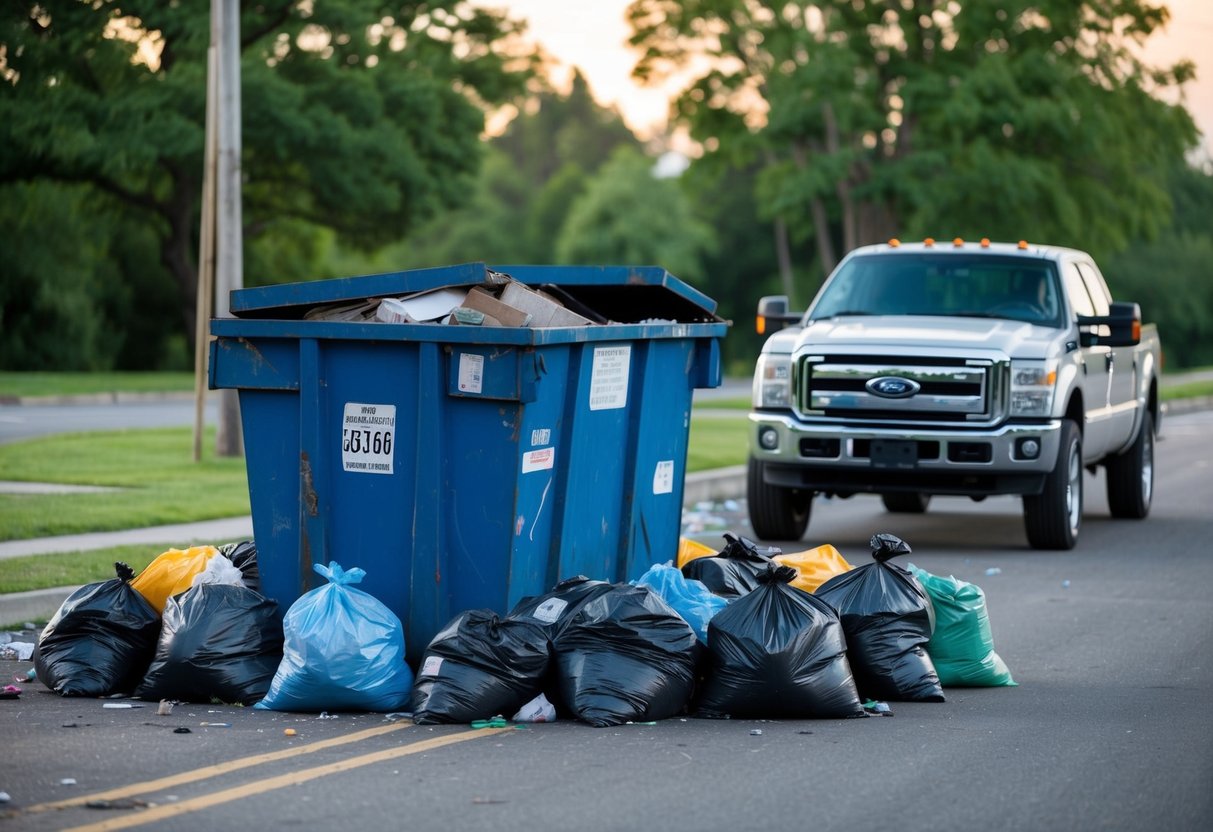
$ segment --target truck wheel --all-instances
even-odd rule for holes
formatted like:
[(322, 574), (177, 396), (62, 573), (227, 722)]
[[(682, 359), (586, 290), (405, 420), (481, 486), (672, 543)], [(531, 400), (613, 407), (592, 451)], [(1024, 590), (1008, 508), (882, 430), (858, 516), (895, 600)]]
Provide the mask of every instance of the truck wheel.
[(748, 461), (747, 474), (747, 498), (750, 523), (756, 535), (763, 540), (797, 541), (802, 538), (809, 522), (812, 494), (808, 491), (769, 485), (763, 479), (763, 464), (751, 457)]
[(900, 493), (890, 493), (882, 494), (882, 501), (886, 510), (892, 513), (899, 513), (920, 514), (925, 512), (931, 499), (931, 495), (917, 492), (904, 492)]
[(1147, 411), (1144, 415), (1138, 434), (1132, 445), (1123, 453), (1108, 459), (1106, 463), (1107, 475), (1107, 495), (1111, 513), (1114, 518), (1143, 519), (1149, 514), (1152, 500), (1153, 474), (1154, 428), (1152, 414)]
[(1043, 491), (1037, 495), (1025, 495), (1023, 499), (1025, 526), (1030, 545), (1037, 549), (1068, 550), (1074, 548), (1082, 521), (1083, 495), (1081, 436), (1073, 420), (1063, 420), (1059, 453), (1054, 468), (1047, 477)]

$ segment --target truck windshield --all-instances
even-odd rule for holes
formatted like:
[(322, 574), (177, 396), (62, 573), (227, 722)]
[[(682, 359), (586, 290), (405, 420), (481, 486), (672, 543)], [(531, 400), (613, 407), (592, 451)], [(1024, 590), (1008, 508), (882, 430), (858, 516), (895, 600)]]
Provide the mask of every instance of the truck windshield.
[(919, 315), (1003, 318), (1048, 326), (1063, 326), (1062, 314), (1056, 270), (1052, 261), (1028, 257), (954, 253), (925, 254), (879, 253), (856, 256), (846, 261), (824, 286), (808, 313), (810, 321), (849, 315)]

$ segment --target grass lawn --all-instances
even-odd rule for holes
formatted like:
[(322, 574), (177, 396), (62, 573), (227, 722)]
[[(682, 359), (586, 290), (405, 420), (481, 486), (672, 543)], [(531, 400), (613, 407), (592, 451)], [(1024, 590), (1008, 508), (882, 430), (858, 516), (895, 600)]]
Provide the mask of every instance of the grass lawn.
[[(77, 494), (0, 494), (0, 540), (7, 540), (142, 527), (246, 515), (250, 510), (244, 459), (236, 458), (217, 459), (206, 454), (199, 464), (192, 461), (192, 428), (149, 429), (59, 435), (0, 445), (0, 479), (119, 487), (119, 491)], [(213, 428), (203, 446), (213, 449)]]
[[(63, 586), (72, 586), (109, 579), (115, 576), (114, 561), (123, 561), (139, 573), (158, 555), (171, 548), (184, 548), (187, 544), (179, 540), (161, 544), (127, 545), (91, 551), (27, 556), (0, 560), (0, 594)], [(217, 540), (207, 542), (217, 546), (231, 541)]]
[(0, 372), (0, 396), (53, 396), (98, 393), (123, 392), (186, 392), (194, 390), (194, 375), (189, 372), (119, 372), (101, 373), (81, 372), (73, 373), (51, 372)]

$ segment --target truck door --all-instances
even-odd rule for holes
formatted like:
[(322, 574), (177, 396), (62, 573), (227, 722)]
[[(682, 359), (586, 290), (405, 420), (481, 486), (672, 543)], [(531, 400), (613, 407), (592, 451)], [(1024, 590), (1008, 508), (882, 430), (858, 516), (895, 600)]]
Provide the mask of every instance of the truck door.
[[(1109, 427), (1104, 451), (1108, 454), (1119, 449), (1130, 439), (1134, 428), (1136, 413), (1137, 368), (1135, 364), (1136, 348), (1128, 346), (1110, 348), (1109, 375)], [(1111, 295), (1101, 274), (1093, 263), (1079, 262), (1077, 266), (1094, 304), (1097, 315), (1108, 315)]]
[[(1083, 393), (1086, 416), (1083, 431), (1083, 455), (1085, 460), (1099, 459), (1107, 446), (1110, 428), (1109, 384), (1112, 359), (1111, 348), (1106, 345), (1096, 345), (1088, 347), (1079, 347), (1081, 359), (1080, 384)], [(1073, 313), (1080, 315), (1097, 315), (1095, 304), (1075, 263), (1069, 260), (1062, 267), (1063, 280)]]

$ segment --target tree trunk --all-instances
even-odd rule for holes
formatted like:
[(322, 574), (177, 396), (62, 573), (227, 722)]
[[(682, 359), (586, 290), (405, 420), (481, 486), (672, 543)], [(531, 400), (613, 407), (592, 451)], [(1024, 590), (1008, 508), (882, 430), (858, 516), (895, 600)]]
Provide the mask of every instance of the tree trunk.
[(162, 244), (160, 259), (175, 281), (180, 299), (181, 319), (188, 345), (195, 342), (195, 325), (197, 282), (197, 269), (191, 258), (193, 243), (192, 229), (194, 224), (192, 207), (196, 202), (197, 196), (196, 187), (175, 176), (174, 199), (164, 216), (169, 228), (168, 236)]
[(837, 264), (837, 259), (833, 245), (828, 218), (824, 203), (821, 198), (815, 197), (810, 202), (810, 210), (813, 221), (819, 259), (823, 272), (823, 277), (829, 275)]
[(785, 220), (777, 217), (774, 222), (774, 232), (776, 253), (783, 292), (791, 301), (794, 289), (794, 276), (791, 259), (787, 225)]

